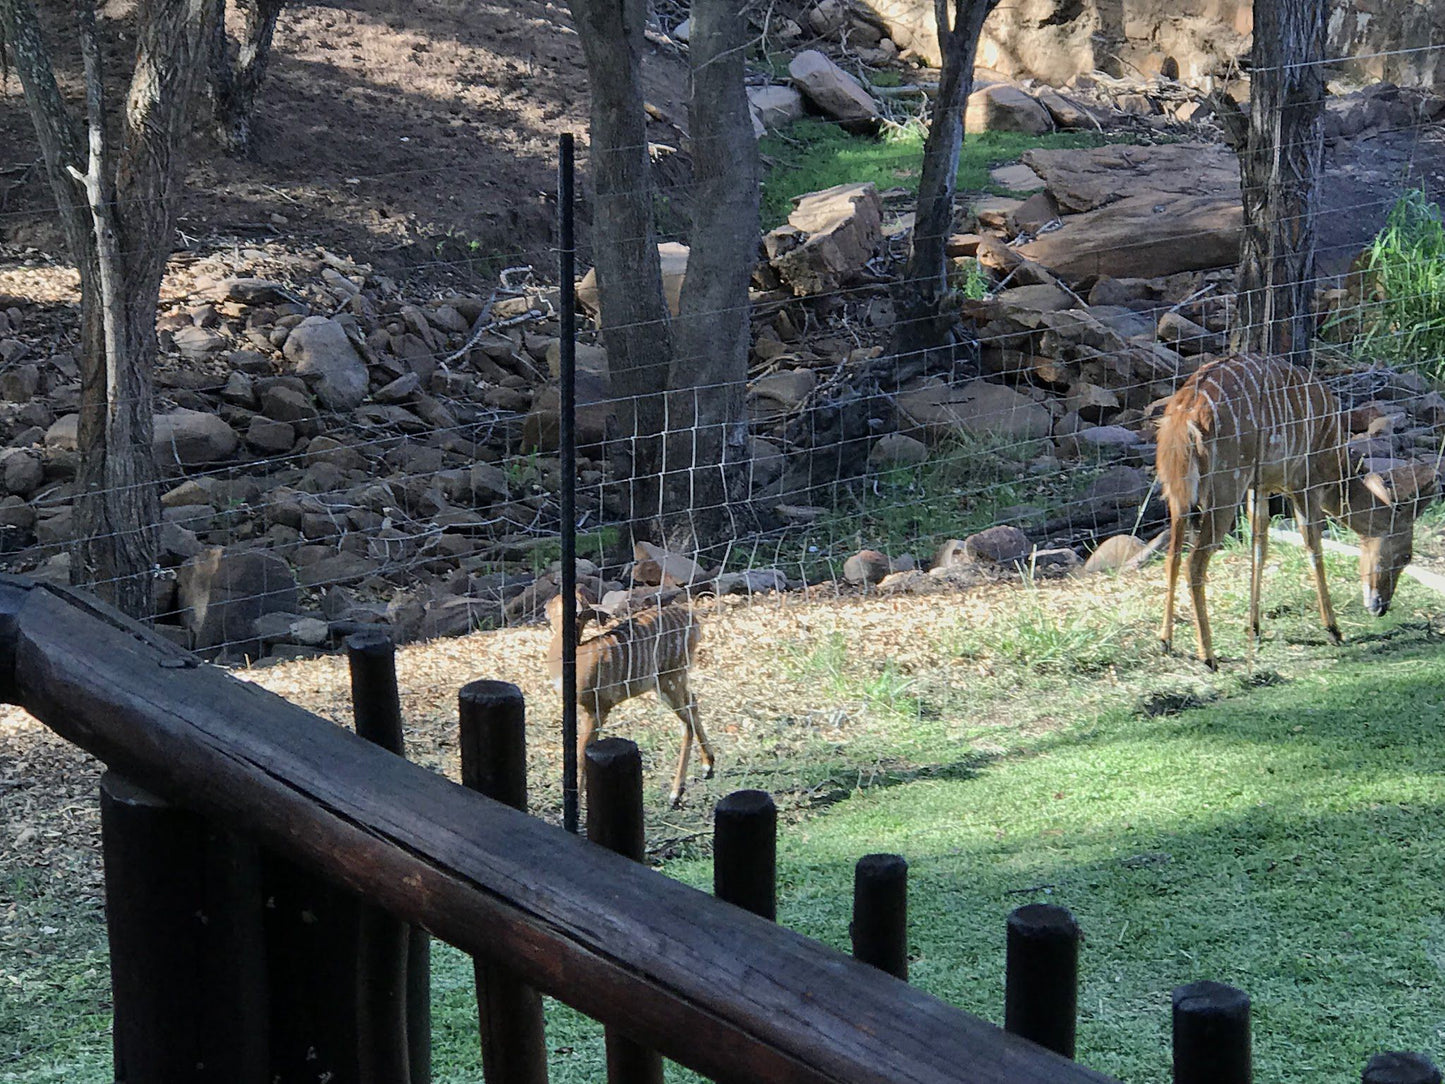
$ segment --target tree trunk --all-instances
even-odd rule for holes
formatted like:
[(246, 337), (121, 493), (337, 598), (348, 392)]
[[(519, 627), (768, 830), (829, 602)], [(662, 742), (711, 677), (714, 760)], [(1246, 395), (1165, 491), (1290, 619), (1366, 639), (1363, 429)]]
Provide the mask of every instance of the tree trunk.
[(1000, 0), (953, 0), (951, 21), (948, 0), (934, 0), (942, 58), (939, 87), (925, 144), (910, 258), (898, 295), (898, 317), (892, 350), (904, 359), (947, 345), (951, 321), (943, 306), (949, 292), (946, 246), (952, 227), (959, 159), (964, 136), (963, 119), (972, 86), (976, 52), (984, 21)]
[(245, 157), (251, 151), (252, 123), (256, 102), (269, 59), (274, 31), (285, 0), (235, 0), (242, 18), (238, 50), (233, 61), (226, 31), (224, 9), (217, 16), (209, 60), (213, 118), (217, 138), (227, 153)]
[(668, 548), (691, 554), (735, 536), (747, 493), (747, 426), (744, 405), (750, 344), (748, 288), (759, 247), (759, 171), (757, 147), (744, 80), (744, 53), (747, 3), (736, 0), (694, 0), (692, 5), (690, 130), (693, 134), (694, 211), (687, 271), (682, 290), (676, 349), (671, 368), (665, 486)]
[(110, 153), (92, 8), (79, 7), (82, 48), (85, 54), (89, 151), (56, 85), (54, 71), (29, 0), (0, 0), (0, 19), (14, 55), (71, 252), (81, 278), (81, 396), (78, 440), (81, 460), (74, 514), (78, 539), (72, 558), (71, 581), (88, 586), (129, 614), (145, 617), (153, 610), (150, 573), (155, 563), (159, 504), (151, 439), (153, 431), (152, 374), (156, 352), (155, 319), (160, 285), (174, 229), (174, 188), (180, 172), (180, 151), (216, 11), (215, 0), (152, 0), (141, 7), (137, 23), (136, 66), (126, 99), (118, 153)]
[(612, 394), (617, 401), (618, 432), (611, 457), (614, 475), (622, 481), (620, 496), (626, 521), (628, 550), (637, 540), (661, 541), (661, 462), (667, 380), (672, 353), (672, 332), (661, 286), (660, 262), (657, 251), (641, 79), (641, 58), (646, 12), (646, 0), (572, 0), (571, 6), (584, 49), (591, 91), (589, 170), (594, 188), (593, 238), (603, 338), (608, 357)]
[(1312, 301), (1315, 282), (1316, 196), (1323, 146), (1324, 80), (1326, 13), (1324, 0), (1256, 0), (1249, 128), (1240, 159), (1244, 230), (1237, 286), (1239, 305), (1233, 339), (1235, 349), (1308, 359), (1314, 333)]

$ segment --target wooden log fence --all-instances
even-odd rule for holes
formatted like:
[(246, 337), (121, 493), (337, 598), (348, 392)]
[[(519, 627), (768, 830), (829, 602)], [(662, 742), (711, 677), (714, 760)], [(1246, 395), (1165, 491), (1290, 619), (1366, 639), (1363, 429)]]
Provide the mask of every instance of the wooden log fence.
[[(357, 735), (191, 657), (108, 608), (65, 591), (0, 576), (0, 695), (110, 766), (101, 784), (118, 1084), (329, 1079), (337, 1084), (422, 1084), (430, 1079), (428, 930), (475, 958), (484, 1079), (494, 1084), (546, 1084), (548, 1064), (540, 993), (549, 993), (605, 1025), (609, 1084), (660, 1083), (663, 1055), (721, 1082), (797, 1084), (1110, 1084), (1109, 1078), (1074, 1063), (1080, 927), (1065, 908), (1026, 904), (1008, 916), (1004, 1030), (907, 986), (907, 862), (899, 855), (866, 855), (855, 868), (852, 959), (776, 925), (776, 806), (762, 791), (736, 792), (716, 807), (715, 899), (643, 867), (641, 759), (633, 742), (605, 738), (587, 750), (587, 840), (527, 816), (523, 697), (513, 685), (479, 680), (459, 692), (462, 787), (405, 761), (392, 644), (370, 633), (349, 640)], [(1202, 981), (1173, 991), (1174, 1084), (1244, 1084), (1251, 1080), (1250, 999), (1235, 988)], [(1390, 1052), (1370, 1059), (1362, 1084), (1440, 1084), (1440, 1073), (1423, 1054)]]

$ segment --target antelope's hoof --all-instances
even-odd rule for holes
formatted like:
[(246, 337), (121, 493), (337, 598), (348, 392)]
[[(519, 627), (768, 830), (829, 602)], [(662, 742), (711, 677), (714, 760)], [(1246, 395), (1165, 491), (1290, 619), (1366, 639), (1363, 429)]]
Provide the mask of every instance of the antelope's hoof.
[(1168, 655), (1172, 654), (1172, 640), (1161, 638), (1159, 641), (1160, 647), (1163, 654)]
[(1342, 644), (1343, 638), (1337, 626), (1331, 625), (1326, 628), (1332, 642), (1336, 645)]
[(680, 789), (670, 794), (669, 807), (674, 810), (679, 808), (682, 803), (683, 791)]
[(713, 778), (715, 773), (714, 766), (712, 763), (708, 763), (705, 767), (703, 778), (709, 780)]
[(1219, 666), (1217, 658), (1211, 656), (1201, 658), (1201, 662), (1212, 672), (1216, 672), (1219, 670)]
[(1259, 625), (1252, 625), (1249, 631), (1249, 635), (1252, 642), (1257, 645), (1261, 639), (1261, 630)]

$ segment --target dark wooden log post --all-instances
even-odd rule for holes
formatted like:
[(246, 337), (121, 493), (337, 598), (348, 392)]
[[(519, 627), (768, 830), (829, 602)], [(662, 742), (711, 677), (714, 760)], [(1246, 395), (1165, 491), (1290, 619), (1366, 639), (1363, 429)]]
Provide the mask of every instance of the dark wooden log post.
[(727, 795), (715, 805), (714, 892), (716, 897), (770, 920), (776, 920), (776, 806), (770, 795), (761, 790), (744, 790)]
[[(427, 1084), (430, 1078), (430, 939), (424, 930), (407, 926), (382, 909), (362, 906), (358, 918), (358, 1064), (361, 1084)], [(395, 649), (388, 633), (378, 629), (355, 633), (346, 639), (356, 734), (398, 756), (406, 755), (395, 663)]]
[[(462, 784), (524, 813), (527, 806), (527, 775), (525, 737), (525, 702), (519, 687), (500, 681), (476, 681), (463, 687), (459, 697)], [(548, 1066), (541, 995), (506, 969), (477, 959), (474, 964), (481, 1037), (484, 1079), (495, 1084), (548, 1084)]]
[(1005, 1029), (1069, 1058), (1074, 1057), (1077, 1007), (1078, 948), (1083, 935), (1069, 910), (1050, 904), (1030, 904), (1015, 909), (1007, 919)]
[[(592, 842), (638, 862), (643, 861), (645, 850), (641, 754), (634, 742), (616, 737), (593, 741), (585, 751), (585, 789), (587, 796), (587, 836)], [(663, 1084), (662, 1058), (658, 1053), (626, 1037), (612, 1027), (605, 1030), (607, 1077), (609, 1084)]]
[(263, 879), (266, 907), (264, 912), (268, 982), (271, 1077), (285, 1081), (329, 1077), (337, 1082), (357, 1080), (357, 947), (359, 902), (356, 897), (306, 868), (267, 852), (263, 854)]
[(907, 862), (902, 856), (894, 854), (869, 854), (859, 860), (855, 868), (853, 915), (850, 930), (854, 957), (904, 981), (908, 978), (907, 911)]
[(243, 1084), (267, 1082), (265, 973), (262, 961), (261, 895), (256, 848), (210, 827), (201, 817), (176, 808), (110, 771), (100, 781), (107, 913), (114, 1009), (114, 1079), (121, 1084), (160, 1084), (233, 1081)]
[(1385, 1052), (1372, 1057), (1363, 1071), (1361, 1084), (1442, 1084), (1442, 1073), (1426, 1055), (1412, 1052)]
[(1250, 1018), (1250, 998), (1243, 991), (1218, 982), (1202, 981), (1175, 988), (1172, 995), (1174, 1084), (1250, 1084), (1252, 1077)]

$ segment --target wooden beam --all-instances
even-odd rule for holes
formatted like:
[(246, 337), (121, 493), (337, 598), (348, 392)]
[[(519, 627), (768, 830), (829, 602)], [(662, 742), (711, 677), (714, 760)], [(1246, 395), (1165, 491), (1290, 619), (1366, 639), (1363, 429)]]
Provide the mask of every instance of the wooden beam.
[(145, 786), (312, 868), (458, 947), (514, 971), (519, 978), (717, 1081), (783, 1084), (946, 1084), (1105, 1084), (1109, 1081), (830, 949), (414, 766), (260, 688), (201, 663), (103, 606), (11, 578), (0, 578), (0, 665), (13, 662), (13, 673), (0, 672), (0, 691), (61, 735)]

